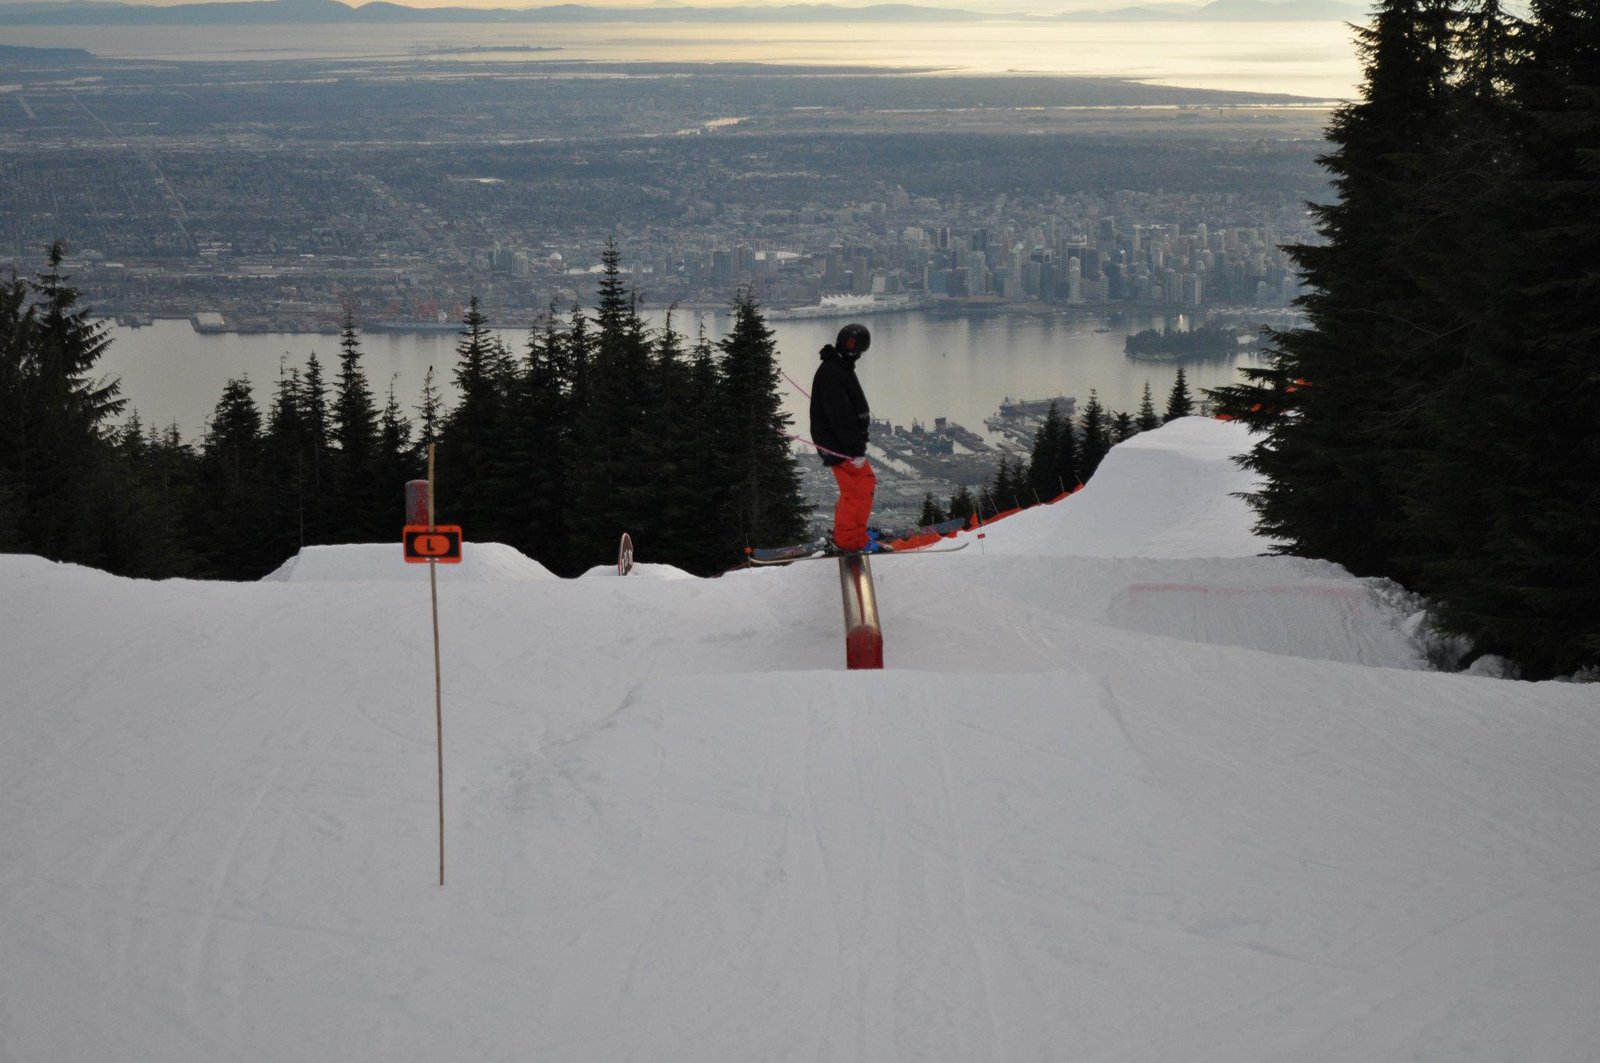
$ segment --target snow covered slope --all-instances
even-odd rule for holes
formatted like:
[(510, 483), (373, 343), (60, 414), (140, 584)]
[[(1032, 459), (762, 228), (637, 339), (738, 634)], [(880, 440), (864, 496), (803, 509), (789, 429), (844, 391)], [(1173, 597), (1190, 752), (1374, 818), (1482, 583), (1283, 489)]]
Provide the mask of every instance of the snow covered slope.
[(1491, 1060), (1590, 1061), (1600, 1040), (1600, 774), (1600, 699), (1592, 686), (1511, 683), (1423, 671), (1404, 599), (1325, 564), (1256, 556), (1230, 455), (1247, 443), (1235, 426), (1181, 421), (1118, 447), (1089, 488), (1065, 503), (1008, 518), (960, 554), (887, 559), (875, 567), (889, 670), (845, 674), (836, 575), (827, 563), (734, 572), (720, 579), (538, 578), (535, 563), (468, 542), (488, 565), (442, 583), (448, 885), (438, 887), (431, 654), (427, 596), (391, 546), (309, 552), (262, 584), (144, 583), (18, 556), (0, 558), (0, 1060), (355, 1060), (1258, 1061)]

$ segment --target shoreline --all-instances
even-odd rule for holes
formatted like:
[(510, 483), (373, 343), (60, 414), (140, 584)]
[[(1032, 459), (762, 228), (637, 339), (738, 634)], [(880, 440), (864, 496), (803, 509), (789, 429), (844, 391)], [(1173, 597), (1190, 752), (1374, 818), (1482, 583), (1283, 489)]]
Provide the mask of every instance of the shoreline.
[[(763, 316), (774, 322), (844, 319), (898, 313), (925, 313), (940, 319), (1013, 317), (1024, 319), (1052, 318), (1067, 321), (1105, 320), (1107, 333), (1139, 321), (1168, 317), (1226, 314), (1269, 323), (1296, 317), (1290, 309), (1278, 307), (1195, 307), (1134, 303), (1063, 306), (1038, 302), (922, 299), (891, 303), (771, 309), (762, 308)], [(238, 315), (218, 311), (164, 312), (113, 310), (94, 315), (96, 320), (135, 330), (166, 321), (187, 321), (197, 335), (339, 335), (343, 325), (338, 319), (321, 315), (293, 314), (279, 318), (256, 314)], [(361, 333), (439, 334), (460, 332), (461, 321), (428, 322), (382, 319), (356, 322)], [(499, 331), (525, 330), (547, 312), (530, 308), (488, 318), (488, 326)], [(675, 304), (677, 311), (702, 314), (724, 314), (729, 308), (721, 303), (687, 304)], [(1169, 356), (1128, 355), (1138, 361), (1175, 361)], [(671, 307), (642, 305), (641, 312), (666, 311)], [(1207, 357), (1226, 357), (1230, 352), (1219, 352)]]

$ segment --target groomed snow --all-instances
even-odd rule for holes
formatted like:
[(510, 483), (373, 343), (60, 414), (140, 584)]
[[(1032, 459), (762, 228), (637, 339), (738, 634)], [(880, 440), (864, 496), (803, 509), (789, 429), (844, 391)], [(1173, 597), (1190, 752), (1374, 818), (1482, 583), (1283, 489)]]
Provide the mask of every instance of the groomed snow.
[(432, 646), (425, 573), (393, 545), (308, 550), (263, 583), (136, 582), (28, 557), (0, 556), (0, 1060), (279, 1060), (1085, 1061), (1214, 1063), (1435, 1060), (1591, 1061), (1600, 1042), (1600, 699), (1591, 685), (1518, 683), (1426, 671), (1405, 596), (1322, 563), (1258, 556), (1233, 456), (1249, 441), (1237, 427), (1191, 418), (1118, 446), (1085, 492), (998, 523), (960, 553), (874, 562), (888, 670), (846, 673), (835, 567), (823, 561), (692, 580), (666, 569), (561, 581), (506, 548), (468, 542), (463, 566), (441, 569), (448, 885), (438, 887)]
[[(397, 544), (350, 544), (305, 547), (264, 579), (272, 581), (311, 582), (428, 581), (428, 565), (395, 563), (404, 553)], [(461, 562), (437, 565), (439, 580), (455, 582), (501, 582), (556, 579), (546, 567), (511, 547), (498, 543), (475, 543), (470, 550), (463, 549)]]

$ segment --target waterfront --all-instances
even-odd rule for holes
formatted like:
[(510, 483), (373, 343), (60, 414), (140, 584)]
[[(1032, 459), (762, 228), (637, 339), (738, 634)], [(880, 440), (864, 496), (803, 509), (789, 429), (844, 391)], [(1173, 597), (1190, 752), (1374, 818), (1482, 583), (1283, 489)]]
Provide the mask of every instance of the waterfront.
[[(1162, 319), (1131, 318), (1108, 331), (1104, 317), (999, 315), (950, 317), (915, 311), (874, 315), (867, 320), (875, 341), (859, 370), (876, 416), (907, 427), (943, 416), (978, 433), (1003, 400), (1069, 395), (1084, 403), (1092, 387), (1109, 409), (1135, 411), (1147, 381), (1160, 408), (1175, 379), (1178, 364), (1133, 361), (1122, 352), (1125, 335)], [(315, 351), (331, 384), (339, 353), (337, 337), (313, 334), (198, 334), (186, 320), (158, 320), (141, 328), (113, 327), (113, 343), (99, 370), (121, 379), (124, 396), (146, 425), (177, 424), (186, 439), (197, 440), (228, 379), (247, 376), (264, 411), (282, 364), (298, 368)], [(453, 399), (456, 334), (449, 332), (363, 334), (364, 369), (380, 404), (392, 380), (401, 405), (410, 413), (417, 404), (425, 373), (433, 365), (442, 394)], [(842, 319), (770, 321), (780, 353), (786, 407), (803, 435), (807, 418), (802, 388), (809, 388), (819, 346), (833, 339)], [(1193, 389), (1236, 381), (1237, 367), (1256, 361), (1248, 351), (1237, 357), (1182, 363)], [(728, 324), (725, 314), (678, 314), (674, 325), (691, 339), (703, 320), (709, 336), (719, 338)], [(527, 330), (518, 327), (498, 333), (514, 352), (524, 349)]]

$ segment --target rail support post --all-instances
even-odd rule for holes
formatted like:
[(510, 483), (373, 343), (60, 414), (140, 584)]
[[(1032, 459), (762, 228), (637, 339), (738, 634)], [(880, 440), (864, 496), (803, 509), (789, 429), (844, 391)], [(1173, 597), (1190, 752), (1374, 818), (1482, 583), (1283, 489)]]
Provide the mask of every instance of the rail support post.
[(846, 638), (847, 669), (852, 670), (883, 669), (883, 641), (876, 603), (870, 564), (866, 556), (850, 555), (839, 558), (839, 566)]

